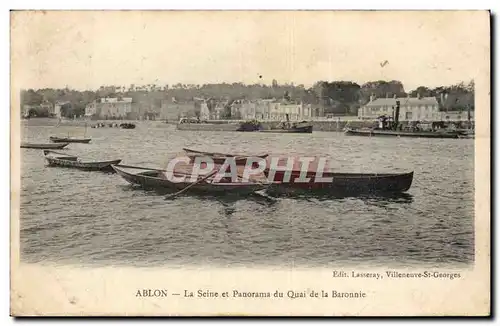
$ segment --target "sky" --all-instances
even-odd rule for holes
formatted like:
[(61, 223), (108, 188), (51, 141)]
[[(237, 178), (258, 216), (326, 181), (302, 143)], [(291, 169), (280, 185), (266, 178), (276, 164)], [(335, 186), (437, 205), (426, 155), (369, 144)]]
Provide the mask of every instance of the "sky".
[(489, 68), (489, 14), (484, 11), (435, 11), (431, 12), (405, 11), (379, 12), (371, 11), (336, 12), (332, 11), (176, 11), (39, 11), (35, 12), (20, 11), (11, 13), (11, 75), (13, 88), (51, 88), (97, 89), (100, 85), (195, 84), (228, 82), (261, 83), (270, 84), (274, 78), (280, 83), (303, 84), (307, 87), (319, 80), (345, 80), (360, 83), (376, 80), (401, 80), (407, 92), (421, 85), (433, 87), (471, 80)]

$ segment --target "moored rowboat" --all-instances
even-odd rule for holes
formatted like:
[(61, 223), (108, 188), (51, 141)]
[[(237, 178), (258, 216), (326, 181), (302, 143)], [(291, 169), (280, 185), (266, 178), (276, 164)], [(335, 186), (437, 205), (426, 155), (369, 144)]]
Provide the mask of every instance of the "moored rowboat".
[(58, 137), (52, 136), (48, 138), (55, 143), (89, 143), (91, 140), (91, 138), (78, 138), (62, 137)]
[[(216, 156), (209, 156), (197, 154), (187, 154), (187, 155), (190, 159), (191, 163), (195, 163), (197, 158), (208, 158), (212, 159), (213, 163), (219, 165), (221, 165), (232, 160), (234, 160), (235, 164), (239, 166), (247, 164), (248, 160), (252, 158), (253, 157), (248, 157), (246, 156), (242, 157), (238, 157)], [(253, 162), (252, 163), (253, 167), (259, 163)]]
[(117, 160), (102, 161), (88, 162), (84, 162), (80, 161), (77, 157), (73, 156), (69, 156), (70, 160), (66, 157), (62, 157), (53, 155), (49, 152), (44, 152), (45, 158), (47, 161), (49, 166), (54, 166), (61, 167), (72, 168), (89, 171), (93, 171), (114, 172), (112, 165), (115, 164), (119, 164), (121, 161), (121, 159)]
[(49, 150), (43, 150), (44, 155), (66, 160), (77, 161), (78, 157), (76, 156), (58, 152), (53, 151)]
[[(171, 191), (181, 190), (194, 183), (189, 182), (190, 175), (182, 172), (173, 172), (173, 176), (177, 178), (186, 176), (186, 180), (181, 182), (175, 182), (167, 177), (166, 171), (161, 170), (130, 166), (118, 165), (113, 165), (112, 168), (126, 181), (131, 184), (140, 186), (146, 189), (150, 189), (173, 190)], [(267, 186), (265, 184), (254, 182), (213, 182), (213, 178), (209, 178), (191, 187), (190, 192), (217, 194), (249, 194), (263, 189)], [(135, 170), (135, 172), (127, 172), (130, 171)], [(203, 177), (201, 175), (198, 180)]]
[[(345, 173), (323, 172), (320, 176), (313, 171), (308, 171), (305, 178), (311, 179), (301, 183), (298, 179), (300, 175), (300, 170), (292, 170), (290, 178), (284, 180), (285, 176), (285, 171), (276, 171), (271, 185), (267, 190), (271, 193), (290, 193), (302, 191), (313, 192), (324, 192), (333, 195), (359, 195), (389, 193), (400, 193), (408, 191), (411, 186), (414, 172), (402, 173), (371, 173), (367, 174), (351, 173)], [(270, 168), (264, 170), (265, 177), (270, 178)]]
[(183, 148), (184, 151), (189, 154), (194, 154), (210, 156), (231, 157), (252, 157), (265, 158), (270, 154), (260, 154), (256, 155), (244, 154), (230, 154), (226, 153), (210, 152), (199, 151), (186, 148)]
[(41, 149), (61, 149), (70, 144), (68, 143), (46, 143), (48, 144), (32, 143), (22, 142), (20, 147), (22, 148)]
[(188, 157), (190, 158), (191, 162), (195, 162), (197, 157), (209, 157), (213, 160), (214, 164), (224, 164), (227, 159), (234, 159), (236, 165), (246, 165), (247, 161), (251, 158), (260, 159), (265, 159), (269, 154), (250, 155), (246, 154), (229, 154), (213, 152), (205, 152), (188, 149), (184, 148), (183, 150), (186, 152)]

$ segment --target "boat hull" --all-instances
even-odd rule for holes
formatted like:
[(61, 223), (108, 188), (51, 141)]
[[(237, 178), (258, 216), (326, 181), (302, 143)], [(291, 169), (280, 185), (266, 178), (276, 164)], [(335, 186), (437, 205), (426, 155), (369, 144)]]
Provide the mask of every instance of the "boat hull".
[(76, 138), (64, 138), (54, 137), (50, 137), (50, 140), (54, 143), (88, 143), (92, 140), (89, 138), (84, 138), (80, 139)]
[[(164, 177), (162, 172), (157, 170), (147, 170), (146, 172), (136, 173), (130, 173), (126, 171), (118, 165), (112, 165), (113, 168), (117, 174), (121, 176), (124, 180), (133, 185), (139, 186), (145, 189), (154, 189), (176, 191), (183, 189), (191, 184), (190, 182), (174, 182), (170, 181)], [(189, 192), (192, 192), (208, 194), (232, 195), (237, 194), (251, 194), (266, 187), (257, 183), (220, 183), (214, 184), (207, 182), (201, 182), (189, 188)]]
[[(276, 171), (272, 184), (268, 189), (269, 192), (275, 194), (281, 194), (301, 192), (318, 193), (327, 193), (333, 195), (365, 195), (387, 193), (403, 193), (410, 189), (413, 179), (413, 172), (398, 174), (365, 174), (343, 173), (324, 173), (321, 177), (333, 179), (323, 182), (315, 182), (315, 173), (308, 173), (306, 177), (310, 178), (309, 182), (300, 182), (296, 179), (300, 176), (300, 171), (293, 171), (289, 180), (284, 180), (285, 175), (283, 171)], [(269, 179), (270, 172), (268, 168), (264, 172), (265, 176)]]
[(444, 133), (440, 132), (415, 132), (403, 131), (365, 130), (359, 130), (349, 129), (345, 131), (345, 135), (354, 136), (364, 136), (371, 137), (375, 136), (392, 137), (402, 137), (425, 138), (447, 138), (456, 139), (460, 138), (460, 134), (453, 132)]
[(125, 129), (135, 129), (136, 127), (136, 125), (135, 124), (127, 123), (123, 123), (119, 125), (120, 128)]
[(274, 129), (269, 129), (259, 130), (259, 132), (270, 133), (312, 133), (313, 131), (313, 126), (310, 124), (306, 124), (308, 125), (305, 125), (293, 127), (281, 129), (278, 128)]
[(63, 153), (60, 153), (49, 150), (44, 150), (44, 155), (47, 156), (53, 157), (59, 159), (75, 161), (77, 161), (78, 157), (76, 156)]
[(115, 160), (96, 162), (82, 162), (75, 160), (69, 160), (62, 158), (52, 157), (46, 156), (45, 158), (50, 166), (79, 169), (79, 170), (92, 171), (114, 172), (114, 169), (112, 167), (113, 164), (119, 164), (122, 160)]
[(61, 149), (70, 144), (68, 143), (53, 143), (43, 144), (25, 143), (21, 143), (21, 148), (40, 149)]
[[(214, 164), (218, 164), (221, 165), (225, 163), (227, 158), (231, 158), (235, 160), (236, 165), (246, 165), (248, 159), (252, 158), (265, 159), (269, 154), (250, 155), (246, 154), (228, 154), (213, 152), (203, 152), (189, 149), (185, 148), (183, 149), (187, 154), (190, 159), (191, 163), (194, 163), (197, 157), (209, 157), (213, 160)], [(253, 162), (253, 166), (258, 166), (257, 162)]]
[(177, 124), (177, 130), (194, 131), (236, 131), (240, 128), (240, 124), (228, 123), (213, 124), (205, 123), (179, 123), (181, 124)]

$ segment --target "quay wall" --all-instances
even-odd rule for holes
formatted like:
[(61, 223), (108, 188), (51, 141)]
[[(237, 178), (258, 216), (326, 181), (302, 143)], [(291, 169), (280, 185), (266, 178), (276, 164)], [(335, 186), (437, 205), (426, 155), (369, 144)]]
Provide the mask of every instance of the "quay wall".
[[(371, 127), (376, 125), (377, 121), (359, 120), (350, 121), (346, 120), (342, 121), (334, 121), (332, 120), (328, 121), (322, 120), (324, 121), (312, 121), (313, 131), (320, 131), (341, 132), (348, 125), (355, 128)], [(206, 123), (196, 123), (188, 124), (190, 123), (176, 125), (178, 130), (207, 131), (236, 131), (239, 126), (239, 121), (234, 121), (228, 120), (224, 121), (218, 120), (219, 121), (213, 120)], [(268, 129), (277, 128), (279, 122), (275, 121), (264, 121), (260, 123), (264, 129)]]

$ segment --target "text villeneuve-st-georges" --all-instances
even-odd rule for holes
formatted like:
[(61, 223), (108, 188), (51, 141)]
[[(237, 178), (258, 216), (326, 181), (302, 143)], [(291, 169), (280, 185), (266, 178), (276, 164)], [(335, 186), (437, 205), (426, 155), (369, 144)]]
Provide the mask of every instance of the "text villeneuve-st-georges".
[(352, 271), (336, 270), (331, 273), (334, 278), (364, 278), (380, 280), (385, 278), (396, 279), (447, 279), (452, 280), (461, 278), (461, 274), (457, 272), (424, 271), (418, 272), (406, 272), (394, 271), (378, 272)]

